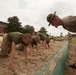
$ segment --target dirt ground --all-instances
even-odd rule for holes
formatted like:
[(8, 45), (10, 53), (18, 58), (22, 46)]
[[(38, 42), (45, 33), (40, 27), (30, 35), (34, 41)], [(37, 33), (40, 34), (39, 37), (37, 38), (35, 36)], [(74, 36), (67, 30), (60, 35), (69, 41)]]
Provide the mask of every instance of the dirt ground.
[(48, 60), (48, 58), (52, 57), (54, 53), (58, 50), (64, 45), (65, 41), (59, 41), (61, 42), (55, 41), (51, 41), (50, 44), (50, 48), (45, 49), (42, 45), (43, 44), (39, 44), (39, 46), (38, 44), (39, 50), (38, 54), (35, 48), (34, 48), (32, 53), (32, 57), (30, 59), (29, 54), (29, 49), (28, 52), (29, 61), (26, 61), (26, 60), (25, 56), (24, 51), (19, 51), (17, 50), (15, 57), (15, 62), (20, 66), (17, 68), (11, 68), (10, 64), (9, 57), (5, 58), (0, 58), (0, 75), (31, 75), (42, 65)]

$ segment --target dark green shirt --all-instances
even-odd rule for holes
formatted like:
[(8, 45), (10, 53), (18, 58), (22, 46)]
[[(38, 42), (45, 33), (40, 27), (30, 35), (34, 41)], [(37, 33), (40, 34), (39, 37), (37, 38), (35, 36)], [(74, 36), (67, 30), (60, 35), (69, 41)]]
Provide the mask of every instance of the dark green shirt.
[(8, 33), (8, 39), (10, 42), (14, 42), (16, 45), (21, 43), (25, 45), (26, 47), (27, 43), (26, 45), (22, 40), (22, 36), (23, 38), (24, 34), (19, 32), (12, 32)]
[(44, 33), (38, 33), (39, 37), (40, 35), (40, 40), (44, 41), (45, 39), (46, 41), (47, 37)]
[(35, 42), (34, 37), (31, 42), (32, 47), (34, 46), (32, 45), (37, 45), (36, 40)]

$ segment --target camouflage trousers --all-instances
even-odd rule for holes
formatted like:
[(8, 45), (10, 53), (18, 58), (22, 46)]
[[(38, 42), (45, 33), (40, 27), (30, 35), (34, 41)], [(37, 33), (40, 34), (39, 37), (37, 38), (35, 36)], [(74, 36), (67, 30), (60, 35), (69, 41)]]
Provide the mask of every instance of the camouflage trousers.
[(73, 65), (72, 64), (76, 63), (76, 45), (71, 43), (69, 43), (69, 47), (68, 54), (67, 64), (69, 65)]
[(6, 56), (10, 53), (12, 44), (8, 39), (8, 35), (6, 33), (3, 38), (3, 40), (1, 46), (0, 56)]

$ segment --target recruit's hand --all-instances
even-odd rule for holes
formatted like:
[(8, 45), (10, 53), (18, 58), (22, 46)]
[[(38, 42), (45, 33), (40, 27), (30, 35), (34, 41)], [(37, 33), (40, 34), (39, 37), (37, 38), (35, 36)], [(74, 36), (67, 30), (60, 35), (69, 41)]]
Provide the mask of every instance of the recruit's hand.
[(11, 65), (12, 68), (17, 68), (19, 66), (15, 63), (14, 63), (12, 64)]

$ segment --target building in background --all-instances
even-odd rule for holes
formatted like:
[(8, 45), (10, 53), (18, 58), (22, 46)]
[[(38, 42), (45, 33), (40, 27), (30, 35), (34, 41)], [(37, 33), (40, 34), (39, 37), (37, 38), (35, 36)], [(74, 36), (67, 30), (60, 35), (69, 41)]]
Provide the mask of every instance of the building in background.
[(6, 26), (7, 28), (7, 23), (5, 22), (0, 21), (0, 36), (5, 34), (4, 33), (3, 31)]
[(3, 40), (4, 32), (5, 31), (3, 31), (6, 26), (7, 28), (7, 23), (5, 22), (0, 21), (0, 46), (1, 48), (1, 44)]

